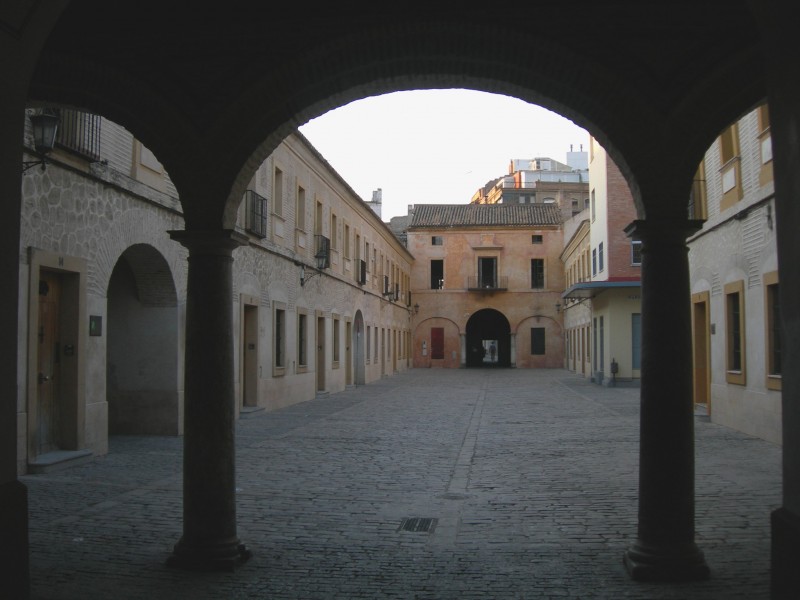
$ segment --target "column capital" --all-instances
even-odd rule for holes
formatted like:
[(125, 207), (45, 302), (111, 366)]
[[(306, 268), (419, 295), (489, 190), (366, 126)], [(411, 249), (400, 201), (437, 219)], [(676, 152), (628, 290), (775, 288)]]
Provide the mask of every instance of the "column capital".
[(231, 256), (232, 251), (240, 246), (247, 245), (249, 241), (247, 236), (232, 229), (204, 230), (193, 230), (171, 230), (167, 232), (171, 238), (187, 248), (190, 253)]
[(630, 237), (651, 241), (666, 241), (674, 239), (678, 239), (684, 241), (691, 235), (701, 229), (704, 222), (703, 220), (697, 220), (674, 218), (657, 218), (653, 219), (635, 220), (625, 227), (624, 232)]

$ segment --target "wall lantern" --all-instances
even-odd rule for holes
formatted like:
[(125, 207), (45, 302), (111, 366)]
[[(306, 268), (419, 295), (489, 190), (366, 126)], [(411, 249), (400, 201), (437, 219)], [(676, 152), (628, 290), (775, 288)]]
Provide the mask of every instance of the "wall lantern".
[(307, 282), (314, 277), (321, 274), (322, 270), (326, 267), (327, 259), (327, 255), (323, 254), (317, 254), (315, 258), (316, 260), (316, 270), (308, 275), (306, 275), (306, 265), (301, 263), (300, 265), (301, 269), (300, 282), (301, 288)]
[(36, 161), (23, 161), (23, 173), (34, 166), (40, 165), (43, 172), (46, 167), (46, 156), (53, 149), (60, 119), (57, 115), (42, 112), (29, 117), (33, 131), (35, 152), (42, 158)]
[(414, 314), (418, 314), (419, 310), (420, 307), (418, 303), (415, 303), (413, 307), (414, 311)]
[(555, 306), (556, 313), (560, 313), (561, 309), (561, 305), (560, 303), (556, 303)]

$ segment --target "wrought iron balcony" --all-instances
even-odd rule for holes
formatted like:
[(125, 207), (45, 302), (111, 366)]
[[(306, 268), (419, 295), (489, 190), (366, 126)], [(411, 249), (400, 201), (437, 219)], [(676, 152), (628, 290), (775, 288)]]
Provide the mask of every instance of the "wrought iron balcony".
[(468, 291), (504, 291), (508, 289), (508, 276), (482, 277), (476, 277), (468, 277)]

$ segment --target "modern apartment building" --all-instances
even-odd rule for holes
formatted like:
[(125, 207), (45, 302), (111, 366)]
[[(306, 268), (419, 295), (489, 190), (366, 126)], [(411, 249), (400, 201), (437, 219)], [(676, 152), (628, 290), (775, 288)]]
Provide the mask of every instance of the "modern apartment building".
[[(570, 345), (568, 352), (568, 368), (578, 370), (579, 356), (583, 363), (589, 356), (591, 377), (597, 383), (608, 385), (637, 381), (640, 377), (641, 361), (641, 265), (640, 242), (627, 236), (626, 227), (637, 218), (632, 197), (624, 176), (593, 137), (590, 141), (590, 201), (587, 211), (576, 217), (581, 223), (566, 248), (564, 256), (568, 285), (562, 296), (565, 303), (565, 310), (570, 316), (567, 334)], [(590, 333), (586, 332), (586, 312), (584, 307), (589, 307), (591, 314)]]

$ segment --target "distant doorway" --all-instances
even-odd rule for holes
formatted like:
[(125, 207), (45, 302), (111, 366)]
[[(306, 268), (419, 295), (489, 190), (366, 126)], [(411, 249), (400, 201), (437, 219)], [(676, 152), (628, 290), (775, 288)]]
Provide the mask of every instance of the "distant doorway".
[(510, 325), (506, 317), (500, 312), (493, 309), (483, 309), (472, 315), (467, 323), (466, 332), (466, 344), (467, 350), (466, 367), (477, 368), (511, 367)]

